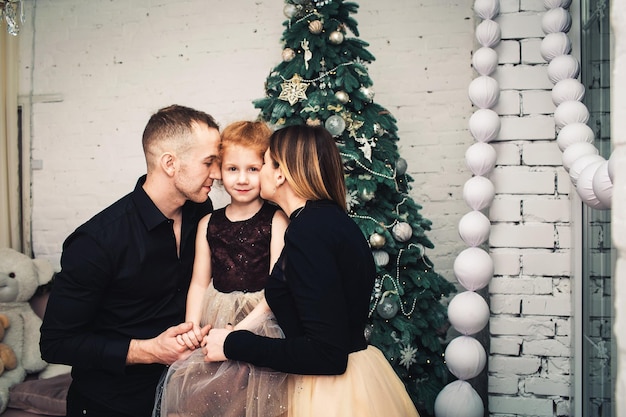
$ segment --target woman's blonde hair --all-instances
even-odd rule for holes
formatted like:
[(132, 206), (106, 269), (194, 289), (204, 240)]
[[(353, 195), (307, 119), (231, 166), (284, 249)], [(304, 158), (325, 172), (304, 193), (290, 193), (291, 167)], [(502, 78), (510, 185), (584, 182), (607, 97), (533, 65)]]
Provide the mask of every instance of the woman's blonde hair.
[(219, 157), (222, 158), (226, 149), (233, 146), (241, 146), (255, 150), (262, 159), (269, 145), (269, 138), (271, 134), (271, 130), (264, 122), (256, 121), (238, 121), (227, 126), (222, 132), (219, 151)]
[(317, 200), (328, 199), (334, 201), (346, 211), (346, 196), (343, 165), (337, 146), (331, 134), (321, 126), (295, 125), (283, 128), (273, 133), (270, 139), (269, 154), (276, 167), (280, 167), (291, 187), (297, 195), (307, 200)]

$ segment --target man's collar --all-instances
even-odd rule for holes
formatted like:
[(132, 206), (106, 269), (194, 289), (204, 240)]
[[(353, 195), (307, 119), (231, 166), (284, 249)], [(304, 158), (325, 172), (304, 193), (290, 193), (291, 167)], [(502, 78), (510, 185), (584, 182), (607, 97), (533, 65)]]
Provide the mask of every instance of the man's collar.
[(164, 215), (157, 207), (142, 187), (146, 180), (146, 175), (142, 175), (138, 180), (135, 188), (132, 194), (132, 197), (138, 210), (138, 214), (141, 219), (148, 230), (151, 230), (155, 228), (159, 225), (168, 220)]

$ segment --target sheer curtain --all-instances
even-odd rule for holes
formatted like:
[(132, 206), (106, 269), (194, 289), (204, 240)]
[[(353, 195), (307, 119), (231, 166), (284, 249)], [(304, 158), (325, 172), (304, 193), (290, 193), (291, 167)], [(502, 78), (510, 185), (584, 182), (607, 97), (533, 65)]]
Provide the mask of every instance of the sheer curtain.
[(17, 73), (18, 67), (18, 38), (8, 34), (3, 24), (0, 28), (0, 247), (10, 247), (21, 251), (22, 247), (20, 207), (21, 209), (20, 181), (20, 161), (18, 141), (18, 77)]

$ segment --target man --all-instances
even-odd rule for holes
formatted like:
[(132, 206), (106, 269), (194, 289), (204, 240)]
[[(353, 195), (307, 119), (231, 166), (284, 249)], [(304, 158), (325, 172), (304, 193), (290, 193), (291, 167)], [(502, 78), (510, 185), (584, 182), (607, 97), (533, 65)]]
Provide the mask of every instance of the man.
[(122, 198), (78, 228), (65, 240), (61, 262), (62, 271), (56, 276), (41, 329), (40, 345), (43, 358), (50, 363), (64, 363), (72, 366), (72, 382), (67, 397), (67, 416), (141, 417), (151, 415), (156, 387), (165, 366), (189, 355), (190, 351), (176, 340), (176, 336), (191, 330), (192, 323), (184, 323), (185, 300), (190, 281), (195, 250), (194, 242), (198, 220), (213, 209), (207, 195), (215, 178), (219, 180), (220, 172), (217, 159), (220, 136), (217, 123), (208, 114), (182, 106), (174, 105), (160, 110), (151, 117), (145, 128), (142, 140), (148, 173), (140, 178), (133, 192)]

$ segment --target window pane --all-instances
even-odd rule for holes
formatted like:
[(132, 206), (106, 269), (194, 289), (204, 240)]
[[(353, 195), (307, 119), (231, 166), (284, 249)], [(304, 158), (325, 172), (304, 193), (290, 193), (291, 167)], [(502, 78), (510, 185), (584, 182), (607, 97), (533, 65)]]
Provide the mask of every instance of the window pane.
[[(611, 360), (615, 351), (615, 344), (611, 333), (614, 319), (611, 280), (613, 270), (610, 228), (610, 210), (596, 210), (583, 206), (583, 257), (582, 264), (583, 278), (582, 293), (583, 312), (583, 357), (577, 359), (582, 361), (583, 374), (582, 378), (583, 390), (584, 417), (612, 417), (616, 415), (613, 397), (616, 365)], [(589, 110), (590, 116), (588, 124), (595, 133), (595, 145), (606, 160), (610, 155), (610, 35), (609, 2), (602, 0), (582, 0), (581, 5), (582, 30), (581, 39), (581, 80), (586, 90), (584, 102)]]

